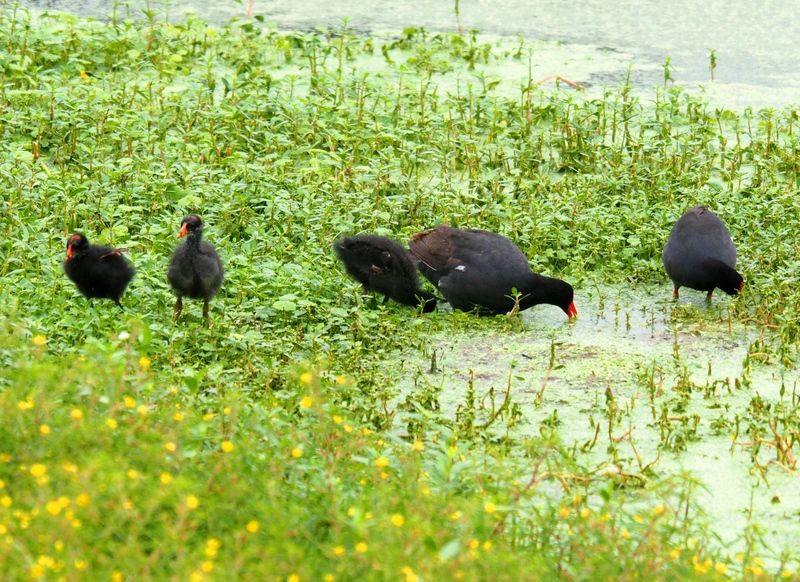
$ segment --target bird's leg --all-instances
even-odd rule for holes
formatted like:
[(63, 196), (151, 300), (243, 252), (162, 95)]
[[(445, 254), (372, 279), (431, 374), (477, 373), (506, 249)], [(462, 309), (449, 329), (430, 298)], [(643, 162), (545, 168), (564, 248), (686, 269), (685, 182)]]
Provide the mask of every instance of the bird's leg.
[(673, 292), (673, 298), (676, 302), (679, 298), (679, 288), (676, 286), (675, 285)]
[(117, 306), (124, 312), (125, 310), (119, 299), (116, 299), (114, 300)]
[(713, 289), (712, 289), (707, 292), (706, 302), (710, 303), (712, 299)]
[(389, 296), (387, 295), (385, 296), (384, 297), (384, 301), (383, 299), (382, 305), (386, 305), (389, 301)]
[(204, 298), (203, 314), (207, 327), (210, 327), (209, 306), (209, 300)]
[(181, 313), (182, 309), (182, 297), (178, 296), (174, 307), (173, 314), (173, 321), (177, 321)]

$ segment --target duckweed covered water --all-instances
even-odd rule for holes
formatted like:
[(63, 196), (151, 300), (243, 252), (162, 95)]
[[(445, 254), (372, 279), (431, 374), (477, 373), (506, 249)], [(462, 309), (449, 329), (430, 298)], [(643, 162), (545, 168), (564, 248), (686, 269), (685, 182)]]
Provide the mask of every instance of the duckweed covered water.
[[(432, 336), (422, 349), (402, 356), (406, 380), (399, 383), (400, 395), (394, 403), (402, 411), (395, 420), (395, 428), (402, 431), (424, 411), (446, 423), (485, 433), (484, 438), (516, 441), (545, 434), (556, 434), (590, 473), (616, 475), (625, 486), (646, 487), (651, 479), (689, 473), (698, 479), (697, 499), (723, 544), (732, 555), (746, 548), (742, 533), (749, 527), (762, 530), (769, 548), (791, 551), (800, 518), (800, 477), (773, 448), (753, 442), (756, 433), (769, 442), (772, 436), (752, 427), (760, 422), (754, 408), (783, 409), (783, 414), (795, 418), (800, 410), (797, 369), (761, 362), (757, 347), (765, 332), (733, 320), (728, 308), (731, 301), (748, 301), (719, 296), (708, 306), (704, 294), (685, 290), (679, 303), (671, 301), (671, 286), (638, 288), (601, 288), (575, 295), (582, 315), (573, 323), (566, 322), (560, 309), (542, 305), (523, 313), (521, 329)], [(556, 486), (550, 490), (556, 497), (564, 493)]]

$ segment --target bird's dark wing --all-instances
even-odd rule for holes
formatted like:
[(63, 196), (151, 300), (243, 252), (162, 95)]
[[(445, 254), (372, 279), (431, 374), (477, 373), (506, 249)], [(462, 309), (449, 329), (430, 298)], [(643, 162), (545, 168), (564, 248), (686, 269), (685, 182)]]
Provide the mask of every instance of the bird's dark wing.
[(413, 234), (409, 242), (409, 246), (411, 253), (425, 265), (431, 269), (438, 272), (445, 271), (448, 267), (453, 257), (453, 248), (450, 237), (452, 229), (446, 225), (440, 225), (439, 227), (418, 233)]
[(130, 250), (127, 248), (116, 248), (108, 251), (98, 257), (98, 261), (110, 257), (116, 257), (121, 256), (122, 253), (126, 253)]

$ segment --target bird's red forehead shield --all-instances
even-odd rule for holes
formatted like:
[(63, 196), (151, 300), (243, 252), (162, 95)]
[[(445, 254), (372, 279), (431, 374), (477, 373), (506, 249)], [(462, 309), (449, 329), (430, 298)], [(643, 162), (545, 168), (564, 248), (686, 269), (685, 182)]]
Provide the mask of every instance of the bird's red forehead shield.
[(66, 259), (69, 260), (73, 257), (75, 253), (72, 245), (78, 243), (81, 239), (80, 235), (74, 233), (69, 239), (67, 244)]
[(567, 311), (567, 315), (570, 320), (577, 317), (578, 315), (578, 311), (575, 305), (574, 301), (568, 306)]

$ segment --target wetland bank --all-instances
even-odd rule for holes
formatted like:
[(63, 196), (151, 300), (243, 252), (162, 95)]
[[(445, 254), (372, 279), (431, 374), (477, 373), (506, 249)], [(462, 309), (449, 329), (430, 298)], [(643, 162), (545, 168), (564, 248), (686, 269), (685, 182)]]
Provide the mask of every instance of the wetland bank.
[[(214, 26), (193, 17), (173, 25), (160, 18), (95, 22), (68, 15), (38, 16), (8, 5), (0, 13), (3, 82), (0, 96), (2, 208), (0, 382), (0, 560), (9, 578), (78, 579), (219, 578), (346, 579), (537, 578), (796, 578), (798, 412), (796, 357), (798, 337), (798, 109), (730, 110), (709, 103), (664, 79), (645, 94), (625, 83), (579, 92), (535, 77), (537, 52), (524, 42), (412, 29), (389, 35), (362, 36), (349, 31), (279, 32), (251, 20)], [(581, 318), (571, 326), (557, 309), (533, 308), (520, 316), (483, 318), (442, 309), (424, 315), (365, 296), (336, 263), (330, 244), (345, 233), (372, 232), (406, 240), (412, 233), (442, 222), (500, 232), (517, 242), (536, 271), (572, 282)], [(686, 208), (704, 202), (724, 218), (738, 247), (746, 291), (736, 299), (717, 296), (710, 307), (688, 291), (676, 306), (659, 258), (670, 227)], [(174, 325), (164, 267), (174, 245), (174, 223), (189, 212), (199, 212), (225, 264), (226, 280), (212, 308), (212, 329), (191, 315)], [(102, 243), (126, 246), (137, 271), (122, 312), (87, 305), (61, 273), (66, 234), (78, 229)]]

